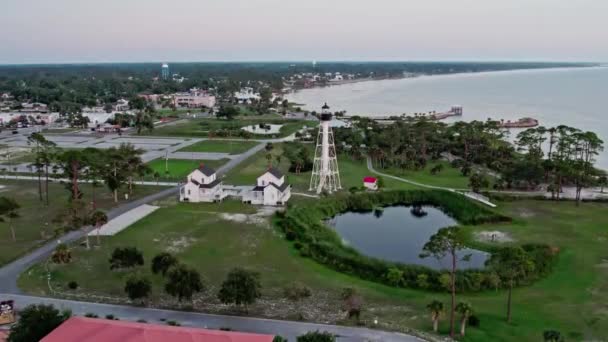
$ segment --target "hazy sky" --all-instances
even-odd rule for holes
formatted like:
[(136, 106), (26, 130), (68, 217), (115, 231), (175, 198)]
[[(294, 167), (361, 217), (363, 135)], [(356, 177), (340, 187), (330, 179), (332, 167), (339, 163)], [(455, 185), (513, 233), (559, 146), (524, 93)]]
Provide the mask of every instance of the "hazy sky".
[(608, 61), (608, 0), (278, 0), (0, 0), (0, 63), (150, 61), (297, 60), (520, 60)]

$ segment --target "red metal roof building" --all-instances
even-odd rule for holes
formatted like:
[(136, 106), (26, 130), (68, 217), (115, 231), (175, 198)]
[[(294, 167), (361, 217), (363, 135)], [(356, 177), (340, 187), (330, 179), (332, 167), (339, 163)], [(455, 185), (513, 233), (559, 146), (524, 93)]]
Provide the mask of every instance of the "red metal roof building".
[(271, 335), (253, 334), (245, 333), (172, 326), (99, 319), (79, 317), (72, 317), (44, 338), (40, 342), (168, 342), (272, 342), (275, 337)]
[(364, 183), (375, 183), (377, 182), (377, 178), (369, 176), (367, 176), (363, 178)]

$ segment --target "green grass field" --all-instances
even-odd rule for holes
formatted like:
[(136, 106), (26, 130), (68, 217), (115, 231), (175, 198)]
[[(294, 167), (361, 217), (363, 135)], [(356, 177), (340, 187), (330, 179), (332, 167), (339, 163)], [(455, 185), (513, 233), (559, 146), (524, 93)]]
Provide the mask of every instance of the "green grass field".
[[(252, 156), (237, 168), (230, 171), (226, 176), (224, 182), (228, 184), (241, 185), (253, 184), (256, 180), (269, 166), (267, 156), (267, 152), (263, 150)], [(352, 187), (363, 187), (363, 177), (373, 175), (373, 174), (367, 170), (366, 162), (353, 160), (346, 156), (339, 156), (339, 164), (342, 187), (344, 191), (348, 191)], [(294, 191), (307, 191), (310, 183), (311, 172), (304, 172), (300, 174), (289, 173), (289, 161), (282, 157), (283, 153), (283, 144), (274, 144), (274, 148), (270, 152), (273, 156), (272, 161), (272, 165), (282, 171), (286, 176), (287, 180), (293, 187)], [(395, 189), (412, 189), (417, 187), (412, 185), (387, 178), (384, 181), (386, 186)]]
[[(209, 119), (210, 118), (194, 119), (190, 119), (176, 124), (161, 126), (149, 132), (147, 131), (141, 133), (141, 135), (163, 136), (192, 137), (208, 137), (210, 132), (225, 131), (229, 132), (228, 137), (240, 137), (242, 127), (254, 125), (261, 123), (276, 124), (282, 124), (280, 132), (276, 137), (284, 137), (293, 134), (304, 126), (311, 126), (311, 123), (301, 120), (291, 120), (279, 118), (262, 118), (243, 116), (233, 120)], [(253, 134), (253, 138), (271, 138), (275, 135), (269, 135)]]
[[(13, 242), (7, 222), (0, 223), (0, 265), (3, 265), (53, 237), (55, 226), (52, 222), (59, 212), (67, 206), (68, 192), (63, 185), (55, 183), (49, 185), (50, 206), (47, 206), (39, 200), (37, 181), (26, 180), (18, 181), (1, 179), (0, 184), (4, 186), (0, 191), (0, 196), (12, 198), (16, 200), (21, 207), (19, 211), (20, 217), (14, 220), (17, 241)], [(98, 207), (102, 210), (106, 210), (115, 206), (111, 193), (104, 187), (97, 187), (96, 192), (96, 199)], [(137, 186), (134, 193), (134, 199), (138, 198), (159, 190), (161, 188)], [(81, 190), (86, 198), (92, 198), (91, 185), (81, 184)], [(120, 191), (119, 204), (126, 202)]]
[[(148, 166), (152, 168), (153, 172), (157, 172), (161, 175), (160, 179), (170, 179), (172, 180), (185, 178), (188, 174), (197, 168), (202, 164), (206, 165), (212, 168), (216, 169), (225, 164), (229, 159), (211, 160), (198, 160), (176, 159), (169, 159), (167, 164), (164, 158), (159, 158), (148, 163)], [(153, 177), (154, 176), (148, 176), (148, 178)], [(168, 167), (168, 173), (167, 170), (167, 165)]]
[[(377, 170), (413, 181), (429, 185), (448, 187), (458, 189), (469, 189), (469, 178), (462, 175), (459, 169), (453, 168), (449, 162), (445, 161), (435, 161), (433, 162), (429, 162), (424, 169), (415, 171), (409, 170), (404, 170), (393, 168), (382, 170), (376, 166)], [(442, 165), (443, 167), (442, 171), (434, 175), (429, 171), (437, 165)], [(491, 189), (493, 182), (493, 177), (488, 177)]]
[(181, 152), (210, 152), (236, 154), (240, 154), (256, 146), (260, 142), (250, 141), (241, 141), (219, 140), (205, 140), (183, 148), (178, 151)]
[[(114, 237), (102, 238), (102, 247), (88, 251), (80, 247), (73, 247), (74, 262), (64, 266), (52, 266), (52, 276), (57, 287), (66, 291), (68, 281), (77, 281), (80, 286), (76, 293), (124, 297), (123, 289), (125, 280), (134, 272), (152, 279), (154, 293), (149, 304), (155, 306), (166, 306), (173, 302), (162, 292), (163, 280), (149, 271), (150, 261), (157, 253), (164, 251), (175, 253), (181, 261), (197, 269), (204, 277), (208, 290), (194, 301), (193, 308), (206, 312), (234, 313), (233, 309), (218, 304), (216, 293), (221, 282), (232, 267), (244, 267), (258, 271), (262, 275), (263, 299), (248, 309), (251, 316), (347, 324), (355, 324), (345, 320), (341, 307), (340, 294), (344, 287), (355, 287), (364, 299), (363, 321), (368, 325), (377, 318), (379, 328), (406, 331), (410, 328), (429, 332), (432, 324), (425, 306), (434, 299), (441, 300), (447, 308), (449, 304), (449, 294), (388, 287), (338, 273), (300, 256), (291, 244), (285, 240), (267, 218), (249, 217), (246, 223), (229, 214), (253, 214), (257, 208), (230, 201), (218, 204), (181, 204), (170, 198), (159, 203), (162, 208)], [(464, 227), (471, 239), (477, 231), (500, 231), (509, 234), (516, 243), (546, 243), (561, 251), (553, 274), (529, 286), (515, 289), (513, 293), (513, 323), (506, 324), (506, 291), (490, 291), (474, 294), (459, 294), (456, 300), (470, 302), (481, 322), (480, 328), (469, 327), (464, 341), (484, 342), (488, 341), (541, 342), (543, 330), (558, 329), (568, 341), (600, 341), (608, 339), (608, 221), (608, 203), (584, 203), (577, 207), (574, 203), (530, 200), (496, 201), (497, 211), (513, 218), (513, 222)], [(227, 174), (225, 184), (250, 185), (268, 166), (266, 151), (261, 151)], [(108, 260), (113, 247), (136, 246), (143, 251), (147, 265), (132, 271), (109, 271)], [(365, 162), (339, 156), (343, 188), (360, 187), (363, 176), (370, 175)], [(287, 173), (288, 161), (283, 156), (283, 144), (275, 144), (271, 152), (273, 164), (285, 172), (295, 192), (306, 192), (310, 177), (310, 172), (298, 175)], [(43, 265), (36, 265), (20, 277), (19, 284), (28, 293), (49, 295)], [(45, 220), (39, 207), (33, 206), (24, 231), (28, 232), (29, 248), (36, 245), (35, 238), (40, 231), (39, 224)], [(312, 290), (312, 297), (294, 303), (284, 298), (284, 287), (294, 282), (305, 284)], [(447, 166), (443, 172), (426, 181), (459, 188), (463, 180)], [(412, 185), (385, 178), (386, 189), (412, 189)], [(30, 182), (29, 199), (33, 205), (37, 196), (34, 182)], [(294, 195), (290, 203), (297, 205), (312, 200)], [(441, 333), (446, 334), (449, 324), (445, 315), (440, 324)], [(422, 172), (407, 177), (421, 182), (428, 176)], [(489, 244), (471, 240), (470, 245), (480, 248), (489, 248)], [(6, 228), (4, 238), (11, 236)]]
[[(69, 265), (52, 267), (56, 286), (64, 289), (69, 281), (76, 280), (80, 286), (79, 292), (123, 296), (124, 282), (132, 272), (110, 272), (107, 260), (114, 247), (134, 245), (143, 251), (147, 264), (134, 272), (148, 276), (153, 282), (154, 294), (152, 304), (166, 303), (168, 299), (162, 292), (162, 279), (149, 271), (149, 262), (154, 255), (163, 251), (173, 252), (185, 263), (199, 270), (206, 280), (209, 290), (195, 301), (194, 308), (210, 312), (228, 313), (230, 309), (218, 305), (215, 293), (228, 270), (238, 265), (261, 272), (264, 300), (249, 308), (249, 315), (291, 319), (301, 317), (308, 320), (349, 324), (339, 312), (339, 293), (343, 287), (354, 287), (362, 294), (365, 303), (362, 319), (368, 323), (377, 318), (381, 328), (403, 330), (409, 328), (430, 330), (430, 318), (424, 306), (433, 299), (442, 300), (447, 307), (449, 299), (447, 294), (392, 288), (340, 274), (299, 256), (293, 248), (267, 224), (245, 224), (225, 219), (219, 212), (250, 214), (254, 208), (233, 202), (220, 204), (170, 204), (114, 237), (103, 239), (101, 248), (87, 251), (79, 247), (73, 250), (75, 261)], [(606, 312), (608, 273), (606, 265), (606, 249), (608, 217), (608, 204), (583, 204), (577, 208), (570, 202), (529, 201), (499, 202), (500, 212), (511, 215), (516, 223), (465, 227), (470, 231), (499, 230), (511, 233), (517, 242), (543, 242), (558, 247), (561, 253), (557, 267), (550, 276), (528, 287), (515, 289), (513, 301), (513, 323), (506, 324), (506, 292), (502, 291), (458, 296), (457, 300), (470, 302), (481, 321), (480, 328), (469, 327), (465, 341), (541, 341), (543, 330), (556, 329), (565, 335), (567, 341), (602, 340), (608, 338), (608, 318)], [(22, 276), (19, 283), (29, 293), (46, 294), (46, 278), (41, 266), (36, 266)], [(295, 281), (311, 288), (313, 296), (294, 304), (283, 298), (283, 287)], [(442, 333), (446, 333), (448, 324), (445, 316), (440, 325)]]

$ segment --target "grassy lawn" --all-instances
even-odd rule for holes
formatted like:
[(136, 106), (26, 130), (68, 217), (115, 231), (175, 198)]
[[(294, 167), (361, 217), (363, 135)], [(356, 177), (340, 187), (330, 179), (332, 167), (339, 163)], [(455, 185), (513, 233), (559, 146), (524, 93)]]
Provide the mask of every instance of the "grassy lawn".
[(215, 169), (216, 169), (225, 164), (229, 159), (211, 160), (198, 160), (176, 159), (168, 159), (168, 173), (166, 172), (167, 168), (166, 169), (167, 164), (164, 158), (160, 158), (147, 163), (152, 168), (153, 172), (157, 172), (161, 175), (161, 179), (183, 179), (191, 172), (202, 164), (204, 164)]
[(210, 152), (236, 154), (240, 154), (256, 146), (260, 142), (250, 141), (233, 141), (211, 140), (202, 141), (192, 145), (183, 148), (177, 151), (182, 152)]
[[(14, 224), (17, 241), (13, 243), (7, 223), (0, 223), (0, 265), (3, 265), (53, 237), (55, 227), (52, 221), (67, 204), (68, 192), (63, 185), (55, 183), (49, 184), (49, 191), (50, 205), (47, 206), (39, 200), (38, 189), (38, 182), (29, 180), (7, 180), (1, 179), (0, 183), (4, 188), (0, 189), (0, 196), (12, 198), (16, 200), (21, 207), (19, 211), (20, 217), (14, 220)], [(110, 192), (103, 186), (96, 188), (97, 205), (100, 209), (106, 210), (116, 205)], [(147, 187), (137, 186), (134, 195), (135, 199), (160, 190), (158, 187)], [(81, 189), (86, 197), (91, 196), (91, 185), (82, 184)], [(122, 191), (119, 197), (119, 204), (125, 203)]]
[[(447, 187), (461, 189), (468, 189), (469, 178), (462, 175), (459, 169), (453, 168), (449, 162), (445, 161), (437, 161), (435, 162), (429, 162), (424, 169), (415, 171), (409, 170), (404, 170), (396, 168), (392, 168), (385, 170), (380, 169), (377, 164), (375, 166), (377, 170), (413, 181), (430, 185)], [(442, 171), (434, 175), (429, 171), (437, 165), (442, 165), (443, 167)]]
[[(229, 172), (224, 180), (225, 184), (243, 185), (254, 184), (256, 180), (268, 167), (267, 152), (263, 150), (249, 158), (242, 164)], [(338, 161), (341, 178), (342, 188), (346, 191), (352, 187), (362, 187), (363, 177), (373, 175), (367, 169), (366, 162), (353, 160), (346, 156), (340, 156)], [(283, 144), (274, 144), (274, 148), (270, 152), (273, 157), (273, 166), (283, 171), (295, 191), (307, 191), (310, 183), (311, 172), (305, 172), (298, 174), (288, 172), (289, 168), (289, 161), (282, 157), (283, 153)], [(410, 189), (415, 188), (415, 186), (387, 178), (384, 180), (386, 187), (397, 189)], [(315, 148), (311, 144), (309, 148)]]
[[(425, 305), (435, 298), (449, 304), (448, 294), (393, 288), (361, 280), (335, 272), (300, 256), (267, 222), (244, 224), (227, 219), (224, 213), (251, 214), (254, 208), (234, 202), (215, 204), (178, 204), (165, 202), (163, 208), (114, 237), (103, 238), (101, 248), (88, 251), (78, 247), (73, 250), (75, 261), (68, 266), (53, 266), (53, 278), (58, 286), (65, 288), (68, 281), (76, 280), (81, 286), (77, 292), (98, 293), (122, 297), (124, 282), (133, 272), (110, 271), (107, 260), (113, 248), (120, 246), (136, 246), (144, 252), (146, 265), (134, 271), (150, 278), (154, 282), (152, 304), (159, 305), (169, 300), (162, 292), (162, 279), (149, 271), (150, 259), (161, 251), (173, 252), (185, 263), (199, 270), (206, 280), (208, 291), (194, 302), (194, 308), (210, 312), (229, 313), (231, 309), (218, 305), (216, 297), (218, 287), (231, 267), (242, 266), (260, 272), (263, 286), (263, 300), (249, 308), (249, 315), (350, 324), (340, 311), (339, 293), (343, 287), (354, 287), (362, 294), (365, 304), (362, 318), (368, 324), (376, 318), (382, 328), (403, 330), (407, 328), (430, 330), (431, 326)], [(608, 319), (606, 305), (608, 301), (608, 273), (606, 247), (608, 239), (608, 204), (583, 204), (577, 208), (570, 202), (530, 201), (499, 202), (499, 210), (515, 219), (513, 224), (467, 227), (468, 230), (500, 230), (510, 233), (517, 243), (542, 242), (558, 247), (561, 253), (557, 268), (550, 276), (528, 287), (515, 289), (513, 300), (513, 324), (505, 323), (506, 292), (502, 291), (458, 296), (457, 300), (470, 302), (481, 321), (480, 328), (468, 328), (465, 341), (541, 341), (543, 330), (558, 329), (570, 341), (608, 339)], [(37, 294), (46, 293), (45, 275), (40, 265), (21, 276), (20, 284), (27, 292)], [(283, 297), (283, 287), (295, 281), (304, 284), (312, 289), (312, 297), (293, 303)], [(442, 333), (447, 332), (448, 322), (445, 316), (440, 325)]]
[(171, 125), (161, 126), (150, 132), (142, 132), (142, 135), (165, 136), (190, 137), (208, 137), (211, 132), (216, 132), (214, 136), (221, 131), (227, 132), (226, 137), (239, 137), (242, 132), (242, 127), (260, 124), (260, 123), (275, 124), (279, 124), (283, 125), (279, 134), (271, 135), (253, 134), (253, 137), (260, 138), (284, 137), (294, 133), (306, 125), (310, 126), (312, 123), (301, 120), (292, 120), (280, 118), (266, 118), (248, 117), (244, 116), (234, 120), (228, 120), (208, 118), (191, 119)]

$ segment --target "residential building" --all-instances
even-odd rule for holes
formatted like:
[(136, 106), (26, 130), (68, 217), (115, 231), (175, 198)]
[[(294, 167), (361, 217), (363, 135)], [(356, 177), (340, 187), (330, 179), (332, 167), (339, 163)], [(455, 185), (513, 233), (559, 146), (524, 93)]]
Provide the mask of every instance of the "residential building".
[(119, 112), (123, 112), (129, 110), (129, 101), (124, 99), (119, 99), (113, 106), (113, 110)]
[(227, 196), (223, 189), (223, 185), (221, 179), (218, 178), (215, 170), (205, 165), (201, 164), (199, 168), (190, 173), (187, 177), (187, 183), (180, 188), (180, 201), (185, 202), (218, 202), (223, 200)]
[(259, 93), (254, 92), (253, 88), (249, 87), (245, 87), (241, 89), (240, 90), (240, 91), (234, 93), (234, 98), (240, 103), (249, 103), (255, 100), (259, 100), (261, 98), (260, 97)]
[(195, 341), (214, 342), (273, 342), (274, 335), (255, 334), (218, 330), (214, 330), (154, 324), (80, 317), (74, 316), (66, 321), (41, 340), (41, 342), (81, 342), (85, 341), (114, 342), (163, 342), (167, 341), (176, 342), (191, 342)]
[(282, 172), (272, 166), (265, 173), (258, 177), (256, 186), (248, 193), (243, 196), (243, 202), (259, 205), (265, 205), (274, 206), (283, 205), (287, 203), (291, 196), (291, 186), (286, 182), (285, 177)]
[(378, 179), (374, 177), (368, 176), (363, 178), (363, 185), (365, 189), (374, 191), (378, 190)]
[(174, 94), (174, 103), (176, 107), (199, 108), (203, 107), (210, 108), (214, 107), (216, 102), (215, 96), (208, 94), (208, 93), (197, 88), (192, 88), (189, 92), (183, 93), (178, 93)]

